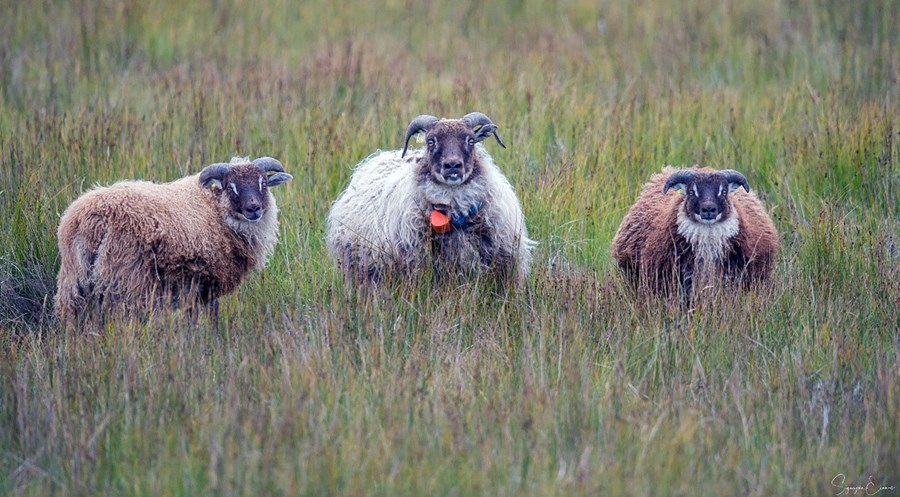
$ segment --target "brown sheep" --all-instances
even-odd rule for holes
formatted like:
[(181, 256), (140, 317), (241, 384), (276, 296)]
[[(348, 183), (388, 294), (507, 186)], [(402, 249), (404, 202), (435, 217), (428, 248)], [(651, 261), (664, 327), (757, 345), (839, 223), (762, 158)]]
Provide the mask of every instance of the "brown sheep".
[(235, 290), (250, 270), (262, 268), (274, 249), (278, 234), (277, 205), (268, 188), (292, 179), (277, 160), (267, 157), (250, 161), (245, 158), (235, 158), (229, 163), (208, 165), (201, 173), (163, 184), (141, 181), (122, 181), (107, 187), (97, 187), (75, 200), (63, 214), (58, 231), (61, 266), (57, 280), (56, 311), (63, 324), (70, 324), (87, 309), (92, 309), (101, 316), (108, 312), (144, 312), (166, 304), (194, 309), (197, 304), (207, 304), (217, 327), (218, 298)]
[(752, 193), (745, 177), (735, 170), (716, 170), (697, 167), (683, 170), (667, 167), (645, 184), (637, 200), (624, 218), (612, 242), (612, 254), (627, 277), (640, 291), (668, 295), (676, 282), (680, 284), (686, 299), (690, 302), (692, 286), (700, 287), (725, 279), (729, 281), (739, 280), (747, 284), (768, 279), (780, 241), (775, 227), (758, 198)]

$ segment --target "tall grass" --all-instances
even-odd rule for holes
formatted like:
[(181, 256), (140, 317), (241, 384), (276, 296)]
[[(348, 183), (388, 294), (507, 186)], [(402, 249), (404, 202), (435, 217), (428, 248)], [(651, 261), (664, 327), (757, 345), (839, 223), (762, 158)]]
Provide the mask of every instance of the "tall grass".
[[(120, 2), (111, 0), (0, 2), (0, 249), (0, 495), (836, 495), (833, 478), (900, 486), (900, 135), (900, 34), (894, 1), (630, 2), (328, 2)], [(186, 325), (177, 313), (154, 322), (113, 322), (100, 337), (62, 333), (50, 313), (58, 257), (54, 231), (67, 204), (92, 185), (129, 177), (168, 181), (237, 154), (279, 157), (296, 179), (275, 192), (281, 211), (281, 240), (269, 267), (222, 301), (223, 332)], [(443, 288), (429, 283), (369, 295), (347, 289), (329, 261), (322, 242), (326, 212), (358, 161), (376, 149), (398, 148), (407, 122), (420, 112), (457, 117), (476, 109), (497, 121), (509, 149), (487, 146), (519, 192), (533, 237), (541, 241), (526, 289), (505, 294), (480, 281)], [(739, 168), (769, 208), (784, 241), (772, 286), (740, 294), (709, 295), (691, 312), (664, 301), (638, 301), (619, 283), (607, 247), (642, 182), (664, 164)]]

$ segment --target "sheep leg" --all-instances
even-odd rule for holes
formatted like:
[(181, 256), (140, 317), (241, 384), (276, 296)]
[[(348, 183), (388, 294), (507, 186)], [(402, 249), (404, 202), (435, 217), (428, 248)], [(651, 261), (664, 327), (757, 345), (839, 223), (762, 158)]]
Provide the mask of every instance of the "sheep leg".
[(192, 327), (196, 328), (199, 323), (199, 318), (200, 312), (198, 308), (199, 303), (195, 302), (193, 303), (185, 304), (183, 307), (185, 314)]
[(88, 302), (87, 306), (79, 314), (79, 326), (82, 331), (90, 335), (102, 336), (105, 326), (105, 321), (106, 313), (104, 309), (104, 295), (101, 293)]
[(209, 319), (212, 324), (214, 330), (217, 334), (220, 332), (219, 323), (219, 303), (218, 299), (214, 299), (207, 304), (207, 308)]
[(746, 288), (753, 286), (763, 281), (770, 271), (772, 260), (771, 256), (767, 254), (756, 255), (751, 253), (749, 258), (742, 253), (737, 255), (732, 255), (727, 262), (725, 269), (726, 279), (731, 282), (739, 284)]
[(690, 305), (694, 283), (694, 271), (690, 264), (685, 264), (679, 274), (682, 293), (682, 298), (685, 305)]

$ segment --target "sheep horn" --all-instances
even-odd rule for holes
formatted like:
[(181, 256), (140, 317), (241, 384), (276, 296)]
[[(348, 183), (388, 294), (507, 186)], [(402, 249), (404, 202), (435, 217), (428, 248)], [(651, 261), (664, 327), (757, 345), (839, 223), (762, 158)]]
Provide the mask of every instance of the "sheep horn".
[(749, 183), (744, 175), (732, 169), (718, 171), (729, 183), (729, 191), (735, 191), (739, 186), (744, 188), (746, 192), (750, 191)]
[(670, 188), (684, 188), (685, 184), (694, 180), (696, 173), (691, 170), (680, 170), (669, 177), (664, 186), (663, 193), (667, 193)]
[(261, 168), (265, 172), (283, 172), (285, 171), (281, 162), (271, 157), (262, 157), (254, 160), (251, 162)]
[(202, 187), (208, 187), (215, 182), (221, 182), (231, 165), (227, 163), (215, 163), (204, 168), (201, 172), (199, 177), (199, 181)]
[(481, 126), (481, 127), (476, 134), (476, 139), (480, 142), (492, 134), (502, 148), (507, 148), (496, 131), (498, 127), (484, 114), (479, 112), (471, 112), (463, 117), (461, 120), (473, 129), (477, 126)]
[(411, 137), (422, 131), (427, 131), (440, 120), (438, 118), (430, 115), (419, 115), (410, 123), (406, 132), (404, 148), (400, 158), (406, 157), (404, 156), (408, 148), (408, 143)]

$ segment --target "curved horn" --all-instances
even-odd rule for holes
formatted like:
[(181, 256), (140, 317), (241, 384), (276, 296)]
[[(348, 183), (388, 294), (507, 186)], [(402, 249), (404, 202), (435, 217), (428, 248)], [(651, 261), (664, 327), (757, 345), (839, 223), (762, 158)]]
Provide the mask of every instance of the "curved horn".
[(271, 157), (263, 157), (255, 159), (251, 162), (256, 165), (266, 172), (284, 172), (284, 168), (281, 162)]
[(439, 119), (436, 117), (429, 115), (419, 115), (411, 121), (407, 129), (405, 137), (405, 142), (401, 158), (404, 157), (408, 147), (408, 143), (411, 137), (422, 131), (428, 131)]
[(489, 134), (492, 134), (502, 148), (507, 148), (496, 131), (498, 127), (484, 114), (479, 112), (472, 112), (465, 115), (461, 120), (473, 129), (477, 126), (481, 127), (476, 134), (476, 138), (481, 141), (488, 137)]
[(202, 187), (208, 187), (216, 182), (221, 188), (221, 182), (231, 164), (225, 163), (215, 163), (204, 168), (201, 172), (199, 177), (199, 181)]
[(686, 183), (692, 182), (696, 175), (696, 172), (692, 170), (687, 169), (678, 171), (670, 176), (666, 182), (663, 189), (663, 193), (667, 193), (670, 188), (683, 189)]
[(718, 171), (729, 183), (729, 191), (734, 191), (739, 187), (743, 187), (747, 193), (750, 191), (749, 183), (744, 175), (732, 169)]

